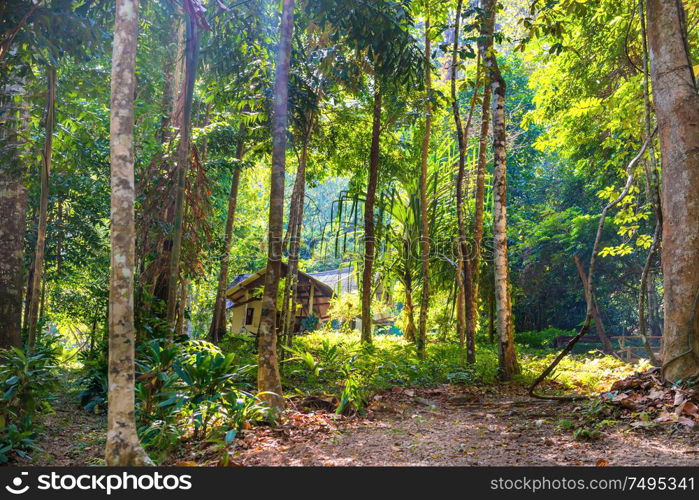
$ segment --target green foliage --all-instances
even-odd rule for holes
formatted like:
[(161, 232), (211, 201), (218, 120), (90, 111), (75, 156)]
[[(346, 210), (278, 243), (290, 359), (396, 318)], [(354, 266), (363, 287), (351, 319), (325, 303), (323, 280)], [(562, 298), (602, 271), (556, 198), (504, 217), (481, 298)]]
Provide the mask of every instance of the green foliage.
[(577, 332), (570, 330), (562, 330), (554, 328), (549, 328), (545, 330), (539, 331), (515, 332), (515, 341), (521, 345), (533, 348), (549, 348), (554, 347), (553, 342), (554, 339), (559, 336), (574, 336)]
[(269, 421), (271, 416), (267, 408), (254, 395), (240, 390), (235, 382), (250, 370), (248, 366), (237, 366), (234, 354), (223, 354), (219, 348), (205, 341), (189, 341), (182, 344), (174, 344), (160, 340), (154, 340), (141, 345), (139, 350), (136, 393), (139, 430), (143, 443), (159, 454), (167, 454), (184, 439), (199, 440), (212, 439), (224, 432), (229, 438), (246, 425)]
[(82, 365), (79, 371), (78, 383), (82, 390), (79, 397), (81, 406), (87, 411), (96, 413), (100, 413), (107, 410), (107, 397), (108, 383), (107, 379), (108, 369), (108, 359), (106, 346), (93, 351), (81, 351), (78, 355)]
[[(591, 351), (583, 354), (572, 354), (565, 357), (556, 368), (550, 377), (556, 388), (564, 392), (572, 390), (585, 395), (596, 394), (609, 390), (614, 381), (631, 375), (636, 372), (646, 370), (650, 365), (646, 359), (639, 360), (635, 365), (626, 363), (614, 357), (605, 355), (598, 351)], [(553, 361), (558, 353), (554, 352), (543, 353), (540, 349), (521, 355), (522, 376), (521, 381), (526, 384), (530, 383)]]
[(16, 348), (0, 352), (0, 389), (3, 393), (0, 397), (0, 463), (6, 463), (16, 456), (27, 458), (28, 452), (38, 449), (35, 443), (37, 430), (34, 418), (39, 412), (50, 410), (49, 401), (53, 390), (57, 387), (54, 362), (56, 361), (55, 350), (51, 345), (47, 346), (38, 345), (37, 352), (32, 355)]
[(373, 393), (397, 386), (429, 386), (443, 383), (464, 384), (495, 381), (497, 365), (496, 353), (486, 348), (479, 349), (479, 360), (474, 367), (461, 365), (458, 344), (446, 343), (429, 343), (427, 347), (427, 360), (418, 361), (414, 346), (399, 337), (385, 335), (376, 337), (372, 345), (361, 345), (357, 333), (319, 332), (299, 337), (295, 342), (292, 357), (286, 360), (283, 372), (284, 384), (304, 393), (331, 393), (339, 399), (338, 412), (361, 412)]
[(351, 333), (351, 321), (361, 315), (361, 303), (358, 294), (354, 293), (345, 293), (335, 296), (331, 299), (329, 313), (331, 320), (335, 320), (339, 323), (341, 332), (347, 333)]

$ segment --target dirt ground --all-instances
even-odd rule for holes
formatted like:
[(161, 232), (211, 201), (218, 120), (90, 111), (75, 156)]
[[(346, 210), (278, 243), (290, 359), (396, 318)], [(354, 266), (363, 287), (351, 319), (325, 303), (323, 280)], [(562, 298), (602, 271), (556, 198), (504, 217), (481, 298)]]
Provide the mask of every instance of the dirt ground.
[[(34, 454), (32, 465), (58, 466), (104, 465), (104, 452), (106, 428), (106, 415), (97, 415), (88, 413), (78, 405), (79, 392), (75, 379), (75, 374), (69, 372), (62, 375), (61, 385), (62, 389), (56, 395), (56, 400), (51, 402), (54, 412), (43, 417), (41, 422), (44, 432), (40, 435), (38, 445), (42, 450)], [(20, 461), (17, 465), (28, 465), (27, 461)]]
[(253, 439), (237, 454), (239, 465), (353, 466), (414, 466), (597, 465), (621, 466), (646, 465), (699, 465), (699, 433), (679, 427), (664, 426), (653, 429), (634, 430), (624, 423), (615, 423), (604, 427), (598, 439), (587, 441), (574, 440), (573, 431), (560, 429), (560, 419), (578, 420), (584, 409), (575, 404), (533, 400), (527, 396), (522, 388), (511, 388), (508, 393), (466, 392), (463, 388), (445, 387), (427, 390), (397, 390), (380, 396), (371, 403), (369, 416), (364, 419), (342, 419), (333, 426), (321, 426), (315, 435), (295, 437), (293, 431), (281, 432), (268, 431), (266, 436)]
[[(575, 440), (572, 429), (562, 426), (562, 420), (574, 423), (584, 420), (585, 407), (577, 403), (561, 403), (530, 399), (521, 387), (490, 389), (473, 389), (451, 386), (429, 389), (398, 389), (375, 396), (365, 417), (342, 417), (323, 410), (291, 409), (276, 427), (260, 427), (242, 431), (230, 451), (229, 466), (401, 466), (608, 465), (699, 465), (699, 432), (676, 425), (660, 425), (642, 429), (632, 429), (632, 421), (617, 420), (601, 427), (596, 440)], [(43, 451), (35, 455), (34, 465), (103, 465), (105, 416), (87, 414), (77, 405), (75, 395), (66, 390), (54, 404), (56, 412), (44, 418), (46, 433), (39, 443)], [(220, 465), (221, 452), (204, 443), (190, 443), (168, 463), (183, 465)]]

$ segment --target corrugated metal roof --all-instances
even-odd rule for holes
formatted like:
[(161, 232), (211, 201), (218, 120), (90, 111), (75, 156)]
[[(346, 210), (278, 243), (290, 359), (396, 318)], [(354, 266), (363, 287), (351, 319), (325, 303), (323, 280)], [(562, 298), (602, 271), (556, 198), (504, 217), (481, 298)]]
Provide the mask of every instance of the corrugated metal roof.
[(337, 269), (311, 273), (308, 274), (317, 280), (322, 282), (332, 288), (334, 293), (344, 293), (353, 292), (358, 290), (358, 282), (356, 278), (356, 274), (353, 268), (343, 268), (341, 269)]

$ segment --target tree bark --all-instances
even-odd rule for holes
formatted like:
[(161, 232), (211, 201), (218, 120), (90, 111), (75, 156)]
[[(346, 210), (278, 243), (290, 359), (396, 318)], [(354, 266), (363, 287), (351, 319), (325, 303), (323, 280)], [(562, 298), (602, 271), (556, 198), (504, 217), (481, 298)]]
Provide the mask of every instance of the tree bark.
[(243, 139), (239, 138), (236, 154), (236, 158), (238, 162), (233, 172), (231, 186), (228, 203), (228, 208), (221, 265), (219, 275), (217, 291), (209, 334), (212, 342), (217, 343), (222, 339), (226, 332), (226, 299), (225, 294), (228, 283), (228, 275), (234, 222), (237, 203), (241, 167), (240, 163), (243, 157)]
[(586, 297), (590, 294), (592, 297), (592, 315), (594, 320), (597, 333), (602, 343), (604, 352), (611, 355), (614, 351), (611, 341), (605, 329), (593, 291), (589, 289), (589, 281), (579, 256), (575, 255), (574, 257), (574, 261), (584, 288), (584, 292)]
[[(465, 157), (469, 130), (475, 105), (475, 93), (471, 103), (466, 125), (462, 125), (457, 97), (456, 84), (457, 71), (458, 67), (457, 58), (459, 47), (459, 33), (461, 14), (462, 0), (457, 1), (451, 69), (451, 91), (452, 107), (455, 124), (459, 152), (458, 161), (458, 169), (455, 186), (458, 230), (456, 277), (458, 291), (456, 300), (457, 314), (457, 327), (461, 353), (463, 358), (464, 344), (466, 344), (466, 362), (475, 363), (475, 335), (467, 336), (467, 322), (471, 313), (469, 309), (472, 303), (470, 297), (472, 293), (471, 270), (466, 239), (466, 223), (464, 209)], [(477, 92), (478, 87), (477, 83), (473, 92)]]
[(664, 279), (664, 311), (663, 376), (670, 382), (682, 380), (699, 375), (699, 274), (695, 271), (699, 259), (699, 186), (699, 99), (688, 48), (684, 9), (681, 0), (646, 0), (651, 75), (660, 142), (663, 173), (662, 200), (663, 231), (662, 260)]
[[(283, 320), (283, 332), (282, 337), (288, 348), (292, 346), (293, 331), (296, 317), (296, 299), (298, 292), (298, 265), (303, 224), (306, 170), (308, 154), (308, 144), (312, 128), (312, 124), (304, 137), (291, 201), (290, 214), (288, 272), (285, 286), (282, 316)], [(309, 315), (314, 313), (309, 311)]]
[(656, 225), (652, 243), (645, 261), (641, 276), (639, 291), (639, 304), (638, 308), (639, 320), (639, 333), (644, 343), (645, 349), (653, 366), (662, 366), (656, 357), (648, 338), (647, 331), (645, 308), (646, 304), (646, 299), (648, 299), (650, 312), (650, 317), (648, 322), (651, 323), (651, 328), (654, 329), (652, 314), (652, 309), (655, 309), (655, 305), (651, 298), (654, 298), (654, 292), (651, 281), (649, 279), (649, 271), (658, 247), (660, 232), (660, 226)]
[(281, 409), (284, 404), (276, 350), (277, 336), (276, 326), (277, 320), (277, 297), (281, 268), (284, 202), (285, 157), (288, 114), (288, 91), (290, 58), (293, 27), (294, 0), (282, 0), (281, 35), (276, 68), (274, 94), (273, 111), (272, 161), (270, 199), (267, 272), (265, 274), (261, 316), (258, 338), (259, 359), (258, 364), (258, 390), (261, 394), (261, 399), (274, 408)]
[[(509, 380), (520, 371), (516, 355), (514, 343), (512, 312), (509, 284), (506, 195), (506, 143), (505, 106), (506, 84), (500, 72), (495, 54), (491, 50), (488, 56), (486, 66), (493, 99), (492, 104), (493, 133), (494, 175), (493, 183), (494, 189), (493, 211), (494, 265), (497, 329), (499, 344), (499, 363), (500, 379)], [(496, 0), (483, 0), (483, 9), (487, 16), (492, 16), (492, 22), (494, 22)]]
[(184, 204), (186, 180), (186, 175), (188, 168), (190, 149), (192, 103), (199, 51), (199, 29), (193, 14), (187, 11), (185, 15), (186, 33), (184, 73), (182, 79), (182, 94), (183, 98), (182, 111), (180, 119), (180, 140), (177, 153), (177, 187), (174, 214), (173, 233), (168, 276), (168, 293), (166, 321), (171, 329), (175, 328), (178, 294), (177, 282), (179, 278), (181, 249), (183, 236)]
[(39, 308), (40, 288), (44, 270), (45, 248), (48, 214), (49, 183), (52, 154), (53, 135), (55, 118), (56, 82), (56, 68), (50, 68), (48, 72), (48, 85), (45, 132), (45, 138), (43, 154), (43, 159), (40, 177), (40, 203), (38, 215), (38, 225), (33, 266), (30, 296), (29, 313), (27, 329), (28, 335), (27, 344), (30, 351), (34, 349), (37, 333)]
[(134, 146), (133, 141), (135, 77), (135, 63), (138, 23), (138, 0), (117, 0), (112, 61), (110, 120), (111, 196), (111, 265), (109, 299), (108, 429), (106, 443), (106, 464), (112, 466), (146, 465), (152, 464), (139, 442), (135, 424), (134, 407), (134, 311), (133, 306), (135, 246), (134, 194)]
[[(24, 179), (25, 171), (23, 157), (27, 140), (21, 137), (24, 133), (26, 118), (24, 110), (24, 82), (20, 79), (0, 83), (0, 121), (3, 125), (0, 129), (0, 151), (2, 152), (0, 172), (0, 237), (0, 249), (0, 348), (22, 347), (22, 338), (21, 334), (24, 255), (24, 236), (26, 228), (27, 190)], [(18, 95), (22, 96), (22, 103), (18, 109), (14, 102)]]
[(430, 235), (427, 200), (428, 159), (432, 124), (431, 87), (432, 66), (431, 61), (430, 16), (429, 0), (427, 0), (427, 14), (425, 26), (425, 63), (426, 67), (425, 76), (426, 91), (425, 124), (421, 155), (420, 192), (421, 234), (421, 244), (422, 288), (418, 329), (416, 346), (418, 358), (424, 360), (427, 331), (427, 321), (430, 293)]
[[(475, 195), (475, 205), (473, 221), (473, 243), (471, 273), (472, 292), (470, 296), (471, 304), (468, 309), (471, 314), (467, 317), (466, 336), (474, 336), (477, 328), (481, 251), (483, 232), (484, 202), (485, 196), (485, 180), (489, 126), (490, 118), (491, 92), (489, 82), (485, 81), (481, 107), (482, 111), (479, 135), (479, 146), (476, 170)], [(486, 18), (481, 27), (481, 39), (478, 43), (478, 52), (480, 60), (486, 61), (493, 44), (494, 15)]]
[(374, 209), (378, 178), (382, 96), (378, 78), (375, 82), (372, 133), (369, 167), (369, 176), (367, 186), (364, 209), (364, 265), (362, 275), (362, 309), (361, 316), (362, 322), (361, 341), (365, 343), (372, 343), (372, 315), (371, 310), (373, 275), (373, 264), (375, 256), (375, 232)]
[(405, 311), (407, 319), (407, 324), (405, 330), (405, 339), (411, 342), (416, 342), (417, 352), (420, 359), (424, 359), (424, 342), (422, 346), (419, 345), (418, 333), (415, 324), (414, 315), (413, 292), (413, 280), (409, 262), (411, 249), (409, 240), (405, 239), (404, 242), (405, 264), (404, 276), (403, 280), (405, 289)]

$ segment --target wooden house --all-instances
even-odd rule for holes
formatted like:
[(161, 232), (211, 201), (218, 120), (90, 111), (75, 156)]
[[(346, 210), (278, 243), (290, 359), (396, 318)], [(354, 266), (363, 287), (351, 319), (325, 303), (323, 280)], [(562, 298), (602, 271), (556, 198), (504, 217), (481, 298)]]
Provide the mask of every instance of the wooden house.
[[(237, 333), (244, 331), (255, 334), (258, 332), (261, 315), (264, 280), (267, 269), (266, 268), (251, 274), (238, 275), (229, 286), (226, 293), (228, 315), (232, 331)], [(303, 319), (311, 315), (318, 318), (321, 323), (329, 318), (328, 313), (331, 299), (335, 291), (333, 287), (310, 274), (299, 271), (298, 276), (299, 281), (296, 302), (297, 306), (295, 330), (298, 330), (300, 324)], [(288, 266), (282, 262), (282, 278), (286, 277)], [(278, 310), (278, 318), (282, 314)]]

